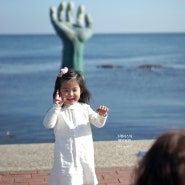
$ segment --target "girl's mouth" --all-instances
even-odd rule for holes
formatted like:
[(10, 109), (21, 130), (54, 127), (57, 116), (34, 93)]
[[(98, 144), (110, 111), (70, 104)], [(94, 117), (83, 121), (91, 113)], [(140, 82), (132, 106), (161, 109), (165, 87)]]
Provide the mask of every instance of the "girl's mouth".
[(69, 98), (66, 100), (71, 101), (76, 100), (73, 98)]

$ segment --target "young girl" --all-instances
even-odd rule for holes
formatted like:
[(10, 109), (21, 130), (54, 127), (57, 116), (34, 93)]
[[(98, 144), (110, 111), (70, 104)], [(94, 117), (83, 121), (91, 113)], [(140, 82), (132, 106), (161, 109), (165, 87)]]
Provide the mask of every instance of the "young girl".
[(54, 162), (50, 177), (50, 185), (84, 185), (82, 184), (94, 185), (98, 184), (95, 172), (94, 159), (94, 152), (92, 134), (91, 130), (90, 123), (94, 124), (97, 127), (103, 127), (106, 121), (107, 117), (108, 108), (105, 106), (101, 106), (94, 112), (88, 104), (90, 99), (90, 94), (85, 86), (85, 82), (82, 76), (77, 71), (63, 67), (60, 71), (56, 80), (55, 87), (53, 95), (54, 103), (53, 107), (49, 110), (44, 119), (43, 123), (46, 128), (53, 128), (55, 136)]

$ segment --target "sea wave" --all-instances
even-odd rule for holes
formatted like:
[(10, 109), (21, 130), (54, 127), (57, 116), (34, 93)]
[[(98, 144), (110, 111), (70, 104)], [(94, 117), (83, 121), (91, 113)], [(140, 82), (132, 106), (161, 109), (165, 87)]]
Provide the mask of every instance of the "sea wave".
[(21, 74), (36, 73), (46, 71), (58, 71), (60, 65), (61, 64), (57, 61), (53, 62), (44, 64), (40, 63), (38, 64), (34, 63), (36, 64), (30, 64), (24, 65), (20, 64), (12, 65), (0, 65), (0, 74), (5, 75), (12, 74), (10, 75), (17, 74)]

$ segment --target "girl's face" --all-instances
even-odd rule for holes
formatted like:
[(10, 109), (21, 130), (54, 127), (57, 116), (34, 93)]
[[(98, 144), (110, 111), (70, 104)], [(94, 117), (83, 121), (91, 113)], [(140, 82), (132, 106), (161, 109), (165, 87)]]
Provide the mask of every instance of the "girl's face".
[(71, 79), (73, 80), (64, 80), (62, 83), (62, 85), (60, 89), (61, 96), (63, 99), (65, 103), (65, 104), (69, 105), (73, 105), (74, 103), (78, 102), (78, 101), (80, 98), (81, 93), (82, 93), (79, 85), (75, 79)]

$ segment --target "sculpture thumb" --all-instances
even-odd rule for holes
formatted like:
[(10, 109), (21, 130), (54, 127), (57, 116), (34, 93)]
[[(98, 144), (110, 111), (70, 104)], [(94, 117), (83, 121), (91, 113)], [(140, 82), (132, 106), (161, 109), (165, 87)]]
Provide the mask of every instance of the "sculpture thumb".
[(56, 21), (57, 19), (56, 15), (56, 11), (55, 7), (51, 7), (50, 10), (50, 15), (51, 21)]

